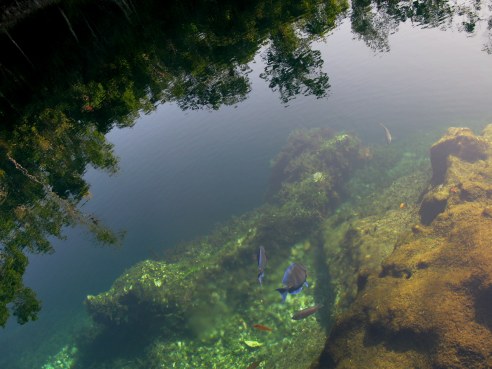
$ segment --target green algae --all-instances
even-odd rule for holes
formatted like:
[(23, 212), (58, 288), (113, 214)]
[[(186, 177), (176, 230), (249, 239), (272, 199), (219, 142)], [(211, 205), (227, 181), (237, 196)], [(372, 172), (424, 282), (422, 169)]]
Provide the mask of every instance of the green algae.
[[(272, 280), (280, 281), (285, 265), (279, 264), (278, 268), (272, 269), (268, 275), (270, 288), (266, 291), (266, 285), (260, 287), (253, 278), (250, 283), (251, 292), (254, 297), (252, 304), (241, 309), (230, 310), (228, 315), (222, 314), (220, 320), (206, 334), (202, 334), (199, 339), (186, 339), (171, 343), (161, 340), (156, 340), (148, 353), (146, 365), (157, 368), (177, 367), (182, 368), (218, 368), (222, 367), (239, 368), (247, 366), (249, 362), (262, 361), (261, 368), (307, 368), (311, 363), (314, 350), (318, 355), (326, 337), (324, 329), (315, 317), (298, 322), (292, 320), (291, 316), (294, 311), (314, 304), (315, 281), (308, 277), (311, 286), (298, 295), (289, 297), (284, 305), (280, 301), (280, 295), (270, 287), (276, 287)], [(290, 260), (306, 260), (309, 270), (313, 263), (309, 243), (300, 243), (292, 246)], [(271, 327), (272, 332), (257, 331), (252, 325), (258, 323)]]
[(41, 369), (69, 369), (73, 368), (78, 350), (75, 346), (71, 346), (67, 345), (62, 348), (57, 354), (50, 358), (49, 363), (44, 364)]

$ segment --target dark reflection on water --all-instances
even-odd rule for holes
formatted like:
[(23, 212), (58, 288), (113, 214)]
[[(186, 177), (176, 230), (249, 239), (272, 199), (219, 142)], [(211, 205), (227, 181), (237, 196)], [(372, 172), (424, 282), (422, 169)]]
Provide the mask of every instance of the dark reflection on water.
[(473, 35), (481, 25), (489, 30), (489, 42), (484, 45), (484, 49), (487, 53), (491, 52), (490, 46), (492, 17), (488, 13), (483, 11), (484, 7), (490, 6), (487, 1), (460, 1), (455, 3), (444, 0), (426, 1), (383, 1), (353, 0), (352, 5), (352, 11), (350, 16), (353, 33), (375, 51), (382, 52), (390, 50), (389, 39), (390, 34), (397, 32), (399, 24), (403, 22), (410, 22), (416, 26), (427, 28), (438, 28), (442, 30), (453, 29)]
[[(284, 72), (275, 76), (275, 85), (291, 88), (288, 80), (295, 78), (308, 88), (317, 81), (311, 74), (319, 74), (320, 58), (303, 58), (304, 70), (294, 67), (299, 55), (309, 54), (309, 41), (333, 28), (340, 13), (348, 7), (344, 1), (270, 2), (259, 1), (246, 3), (222, 1), (182, 2), (164, 5), (153, 1), (142, 1), (128, 7), (118, 7), (119, 2), (110, 3), (92, 2), (80, 4), (75, 8), (62, 5), (47, 8), (25, 26), (19, 26), (2, 35), (2, 48), (7, 51), (2, 57), (2, 112), (18, 111), (34, 97), (39, 100), (53, 98), (52, 102), (69, 99), (68, 103), (81, 113), (91, 113), (101, 128), (106, 128), (116, 122), (129, 124), (139, 110), (150, 111), (156, 103), (173, 101), (184, 109), (211, 108), (234, 104), (245, 98), (250, 90), (247, 63), (251, 61), (262, 43), (271, 36), (273, 40), (271, 55), (277, 55), (285, 65)], [(322, 97), (324, 92), (311, 88), (309, 92)], [(287, 71), (290, 64), (296, 72), (293, 78)], [(66, 20), (70, 20), (70, 30), (74, 37), (67, 33)]]
[(347, 7), (344, 3), (317, 1), (308, 3), (258, 2), (248, 4), (219, 2), (214, 6), (207, 2), (177, 3), (165, 5), (147, 0), (136, 5), (131, 3), (84, 3), (74, 8), (62, 4), (44, 9), (39, 15), (3, 34), (2, 47), (8, 53), (2, 53), (1, 115), (6, 123), (2, 135), (2, 151), (1, 194), (4, 225), (1, 233), (3, 286), (6, 292), (1, 298), (0, 324), (4, 325), (9, 316), (8, 303), (21, 324), (35, 318), (40, 307), (33, 291), (24, 286), (21, 279), (27, 264), (26, 251), (38, 253), (52, 252), (49, 236), (62, 237), (62, 227), (83, 222), (103, 242), (116, 243), (117, 236), (103, 227), (95, 216), (82, 214), (75, 208), (80, 201), (90, 197), (89, 186), (82, 177), (88, 165), (112, 172), (117, 171), (117, 160), (104, 136), (113, 126), (124, 127), (132, 126), (139, 114), (151, 112), (158, 103), (174, 102), (184, 110), (201, 108), (216, 109), (223, 105), (232, 105), (244, 100), (250, 91), (247, 63), (251, 61), (260, 46), (269, 37), (273, 38), (266, 54), (269, 64), (264, 75), (274, 89), (278, 88), (284, 103), (301, 92), (321, 97), (326, 95), (328, 77), (321, 71), (322, 61), (319, 53), (310, 49), (309, 42), (335, 26), (338, 15)]

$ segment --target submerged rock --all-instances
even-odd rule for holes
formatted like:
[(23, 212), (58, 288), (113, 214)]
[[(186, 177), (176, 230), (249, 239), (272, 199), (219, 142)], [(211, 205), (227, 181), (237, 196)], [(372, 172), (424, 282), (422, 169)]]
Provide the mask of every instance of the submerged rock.
[(470, 129), (466, 128), (457, 128), (453, 127), (448, 129), (446, 135), (433, 145), (430, 150), (430, 157), (433, 170), (432, 183), (435, 185), (441, 184), (445, 181), (445, 176), (450, 166), (449, 158), (453, 156), (458, 158), (462, 161), (473, 163), (477, 161), (486, 159), (489, 148), (487, 143), (482, 137), (476, 137)]
[(420, 213), (422, 223), (428, 225), (441, 213), (446, 209), (449, 200), (453, 202), (464, 200), (471, 201), (478, 200), (492, 192), (492, 184), (487, 179), (487, 160), (492, 152), (490, 145), (485, 136), (477, 137), (468, 128), (450, 128), (444, 137), (437, 142), (431, 147), (430, 155), (433, 173), (431, 182), (432, 186), (423, 197)]
[(94, 321), (108, 327), (126, 325), (131, 327), (136, 326), (144, 327), (159, 326), (171, 333), (176, 334), (183, 330), (182, 322), (188, 309), (192, 306), (192, 302), (194, 289), (193, 284), (193, 275), (186, 275), (182, 267), (178, 264), (170, 264), (163, 262), (146, 260), (134, 266), (116, 280), (110, 290), (96, 296), (88, 295), (85, 303), (88, 311)]
[(492, 299), (492, 219), (489, 215), (492, 204), (492, 161), (490, 153), (492, 149), (492, 126), (487, 126), (482, 137), (475, 137), (468, 129), (451, 129), (446, 136), (433, 146), (431, 151), (434, 186), (425, 194), (422, 213), (427, 214), (435, 211), (437, 206), (431, 202), (445, 202), (445, 206), (422, 226), (415, 226), (413, 234), (394, 251), (383, 263), (381, 272), (365, 276), (364, 287), (359, 293), (352, 307), (340, 316), (328, 339), (319, 367), (343, 369), (354, 368), (410, 368), (431, 369), (442, 368), (465, 369), (472, 368), (483, 369), (492, 367), (492, 316), (490, 310)]

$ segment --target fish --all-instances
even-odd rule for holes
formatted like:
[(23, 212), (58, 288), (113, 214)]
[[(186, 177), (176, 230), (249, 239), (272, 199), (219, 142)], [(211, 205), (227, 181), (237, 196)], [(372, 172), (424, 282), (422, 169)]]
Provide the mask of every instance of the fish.
[(285, 271), (283, 278), (282, 283), (284, 287), (276, 289), (282, 296), (282, 302), (284, 302), (288, 293), (293, 295), (301, 292), (304, 286), (308, 287), (308, 283), (306, 282), (307, 276), (306, 268), (301, 264), (295, 263), (291, 263)]
[(267, 258), (264, 246), (260, 246), (257, 253), (258, 271), (258, 280), (261, 286), (263, 281), (264, 275), (264, 271), (266, 267), (267, 262)]
[(386, 141), (388, 145), (392, 142), (392, 136), (389, 130), (386, 126), (381, 123), (379, 123), (382, 128), (384, 129), (385, 133)]
[(254, 324), (253, 326), (254, 328), (259, 330), (264, 331), (272, 332), (273, 330), (273, 329), (264, 325), (260, 324)]
[(292, 320), (300, 320), (305, 318), (315, 313), (322, 307), (323, 307), (323, 304), (319, 304), (305, 309), (300, 310), (294, 313), (293, 317), (292, 315)]

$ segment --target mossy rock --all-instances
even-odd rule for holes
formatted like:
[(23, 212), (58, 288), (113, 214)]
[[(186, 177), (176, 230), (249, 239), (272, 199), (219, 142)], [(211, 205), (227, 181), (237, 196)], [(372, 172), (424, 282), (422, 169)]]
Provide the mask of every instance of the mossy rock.
[(492, 160), (490, 155), (492, 126), (487, 126), (482, 137), (475, 138), (468, 129), (451, 129), (446, 136), (432, 147), (436, 150), (442, 150), (433, 162), (434, 178), (442, 182), (431, 187), (424, 198), (427, 208), (432, 200), (446, 202), (445, 208), (434, 217), (427, 227), (413, 227), (416, 231), (397, 247), (393, 253), (384, 260), (381, 272), (368, 274), (364, 287), (357, 296), (353, 305), (339, 317), (326, 345), (325, 368), (419, 368), (423, 369), (442, 368), (466, 369), (471, 368), (484, 369), (492, 367), (492, 320), (490, 316), (490, 305), (492, 301), (492, 242), (492, 200), (489, 191), (492, 175)]
[(290, 137), (287, 145), (273, 162), (269, 193), (271, 198), (281, 203), (296, 202), (307, 208), (317, 210), (325, 215), (340, 202), (344, 194), (343, 185), (355, 168), (359, 166), (367, 158), (362, 154), (360, 142), (355, 136), (346, 133), (336, 134), (326, 129), (314, 129), (307, 131), (295, 131)]
[(444, 137), (433, 145), (430, 152), (433, 172), (432, 179), (432, 185), (423, 198), (420, 210), (421, 222), (427, 226), (441, 213), (447, 208), (449, 200), (452, 204), (464, 201), (483, 201), (492, 196), (492, 174), (488, 168), (492, 149), (492, 142), (488, 140), (487, 132), (491, 130), (488, 125), (481, 136), (475, 136), (472, 131), (466, 128), (450, 128)]
[(488, 144), (483, 138), (475, 136), (471, 130), (467, 128), (453, 128), (448, 129), (446, 135), (433, 145), (430, 150), (430, 157), (433, 170), (432, 183), (436, 185), (443, 183), (445, 178), (444, 177), (449, 167), (448, 162), (448, 157), (452, 155), (457, 157), (461, 160), (473, 163), (478, 160), (483, 160), (487, 158), (488, 154)]
[(114, 282), (110, 290), (96, 296), (88, 295), (85, 302), (89, 313), (94, 321), (109, 327), (124, 325), (133, 326), (137, 325), (144, 326), (159, 325), (174, 333), (178, 333), (183, 329), (182, 322), (187, 312), (193, 304), (193, 299), (196, 288), (194, 281), (196, 276), (187, 272), (183, 265), (147, 260), (136, 264)]

